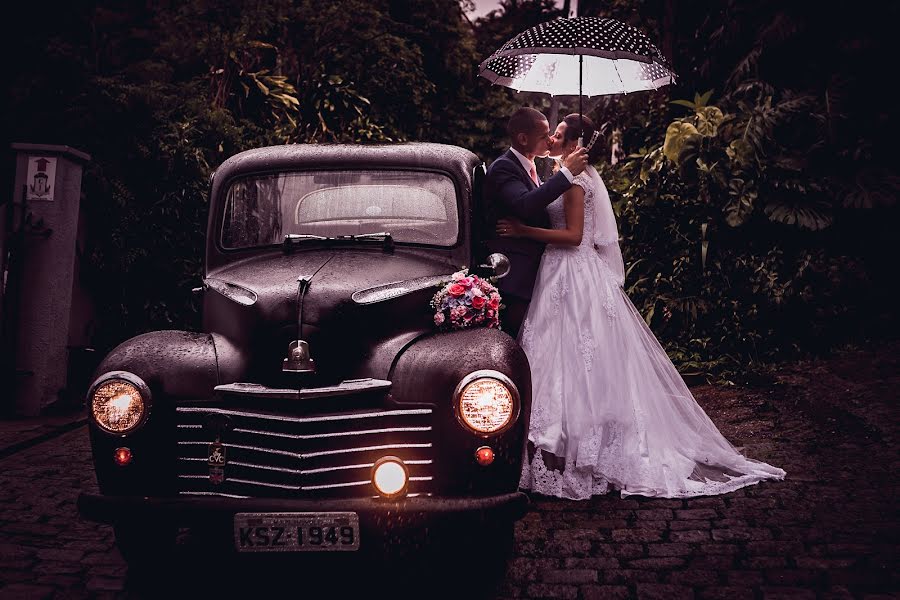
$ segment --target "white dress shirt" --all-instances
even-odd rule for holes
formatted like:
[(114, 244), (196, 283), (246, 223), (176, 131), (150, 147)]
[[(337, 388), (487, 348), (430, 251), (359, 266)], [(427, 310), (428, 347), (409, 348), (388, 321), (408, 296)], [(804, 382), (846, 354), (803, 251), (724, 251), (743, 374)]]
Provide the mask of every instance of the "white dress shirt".
[[(535, 167), (535, 173), (537, 173), (534, 161), (530, 160), (514, 148), (512, 146), (510, 149), (519, 160), (526, 172), (530, 174), (531, 169)], [(560, 170), (568, 180), (570, 183), (573, 181), (574, 177), (569, 169), (563, 166)]]

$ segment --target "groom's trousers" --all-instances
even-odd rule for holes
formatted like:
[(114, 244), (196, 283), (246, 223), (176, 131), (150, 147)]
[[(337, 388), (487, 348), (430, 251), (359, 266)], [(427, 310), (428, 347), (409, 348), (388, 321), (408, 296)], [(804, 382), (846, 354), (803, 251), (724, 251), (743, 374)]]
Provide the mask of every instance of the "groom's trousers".
[(502, 330), (506, 332), (515, 339), (517, 339), (522, 324), (526, 315), (530, 302), (529, 298), (528, 300), (507, 292), (503, 294), (503, 302), (506, 306), (501, 323)]

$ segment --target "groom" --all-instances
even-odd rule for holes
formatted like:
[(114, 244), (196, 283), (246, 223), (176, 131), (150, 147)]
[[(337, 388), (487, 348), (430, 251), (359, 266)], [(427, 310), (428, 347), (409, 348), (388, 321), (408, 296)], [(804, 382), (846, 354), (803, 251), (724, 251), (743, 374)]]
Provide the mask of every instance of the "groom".
[[(513, 218), (533, 227), (551, 228), (546, 207), (571, 187), (573, 178), (584, 170), (587, 164), (587, 152), (579, 147), (567, 157), (561, 169), (543, 184), (538, 180), (534, 157), (546, 157), (549, 153), (551, 139), (548, 119), (539, 111), (525, 106), (516, 110), (509, 119), (507, 131), (511, 141), (511, 148), (492, 163), (488, 170), (485, 185), (485, 197), (491, 216), (495, 221), (501, 218)], [(494, 238), (486, 242), (490, 252), (501, 252), (509, 258), (511, 269), (507, 276), (499, 280), (498, 286), (506, 306), (503, 317), (503, 329), (516, 339), (527, 311), (541, 258), (545, 244), (523, 238)]]

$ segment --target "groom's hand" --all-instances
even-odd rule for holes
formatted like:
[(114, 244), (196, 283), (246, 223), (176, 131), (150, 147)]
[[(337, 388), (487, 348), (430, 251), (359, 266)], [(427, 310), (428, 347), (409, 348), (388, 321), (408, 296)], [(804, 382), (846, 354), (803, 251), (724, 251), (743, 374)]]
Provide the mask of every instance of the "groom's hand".
[(523, 237), (524, 230), (523, 229), (523, 224), (518, 220), (509, 218), (499, 219), (496, 226), (496, 234), (500, 237), (507, 237), (516, 238)]
[(580, 174), (586, 168), (588, 161), (588, 154), (586, 149), (579, 146), (567, 156), (563, 163), (563, 166), (569, 169), (573, 176)]

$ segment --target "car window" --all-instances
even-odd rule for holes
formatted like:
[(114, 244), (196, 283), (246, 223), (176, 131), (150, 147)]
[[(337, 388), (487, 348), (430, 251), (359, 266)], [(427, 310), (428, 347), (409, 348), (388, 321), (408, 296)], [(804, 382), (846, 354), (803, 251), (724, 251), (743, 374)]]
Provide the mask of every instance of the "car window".
[(360, 170), (281, 173), (247, 177), (233, 182), (227, 193), (221, 239), (224, 248), (240, 248), (280, 244), (286, 234), (309, 234), (329, 236), (390, 232), (396, 242), (449, 246), (457, 242), (459, 223), (455, 188), (449, 176), (430, 172)]

